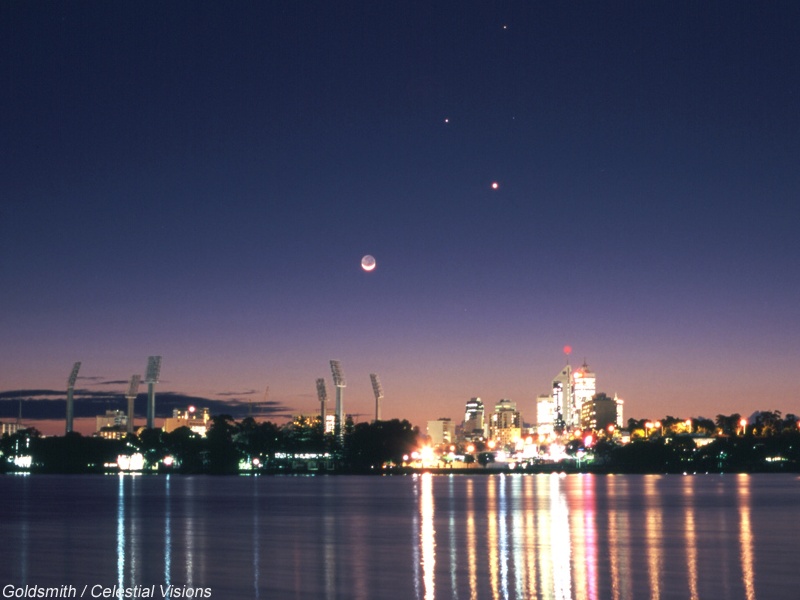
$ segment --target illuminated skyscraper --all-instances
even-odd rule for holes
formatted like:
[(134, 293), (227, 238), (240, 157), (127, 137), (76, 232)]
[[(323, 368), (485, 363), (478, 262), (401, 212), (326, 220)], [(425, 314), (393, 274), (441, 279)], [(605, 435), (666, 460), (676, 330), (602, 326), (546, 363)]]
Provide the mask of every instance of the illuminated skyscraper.
[(466, 404), (465, 416), (463, 426), (463, 435), (465, 439), (470, 440), (485, 437), (484, 405), (479, 397), (473, 397)]
[(584, 402), (581, 406), (581, 428), (583, 429), (607, 431), (609, 426), (616, 427), (616, 403), (614, 399), (610, 398), (603, 392)]
[(490, 438), (497, 442), (498, 447), (504, 447), (513, 446), (519, 439), (521, 435), (521, 416), (516, 407), (516, 403), (508, 399), (502, 399), (495, 405), (495, 411), (491, 414), (490, 425)]
[(616, 404), (616, 426), (619, 430), (624, 428), (623, 415), (623, 411), (624, 401), (615, 394), (614, 396), (614, 400)]
[(579, 420), (582, 406), (593, 398), (596, 392), (596, 374), (590, 370), (584, 359), (583, 365), (573, 371), (573, 389), (575, 409)]
[(539, 395), (537, 399), (536, 411), (537, 417), (537, 425), (536, 432), (541, 435), (549, 435), (554, 432), (555, 420), (555, 407), (553, 395)]
[(575, 415), (575, 405), (572, 384), (572, 371), (571, 367), (568, 363), (557, 376), (552, 380), (552, 394), (554, 409), (554, 429), (559, 430), (570, 429), (578, 424), (579, 414)]
[[(573, 370), (569, 362), (553, 380), (552, 394), (553, 426), (555, 430), (570, 431), (581, 427), (581, 408), (584, 403), (591, 400), (596, 392), (596, 375), (589, 367), (585, 360), (582, 366)], [(546, 417), (547, 403), (538, 405), (543, 414), (542, 417)], [(537, 409), (537, 418), (540, 413)]]
[(455, 437), (456, 424), (449, 418), (440, 418), (434, 421), (428, 421), (427, 426), (427, 433), (433, 446), (444, 444), (449, 444), (455, 441)]

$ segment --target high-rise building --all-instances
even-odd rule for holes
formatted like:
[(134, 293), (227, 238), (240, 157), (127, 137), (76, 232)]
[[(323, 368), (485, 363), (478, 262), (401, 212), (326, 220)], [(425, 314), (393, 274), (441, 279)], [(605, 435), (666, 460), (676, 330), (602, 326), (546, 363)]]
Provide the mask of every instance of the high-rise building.
[(573, 388), (575, 407), (579, 415), (585, 402), (590, 401), (596, 394), (596, 374), (590, 370), (584, 359), (583, 365), (573, 371)]
[(516, 403), (508, 399), (502, 399), (495, 405), (495, 410), (491, 415), (489, 429), (489, 437), (497, 442), (497, 447), (504, 447), (514, 445), (520, 439), (521, 433), (521, 416), (516, 407)]
[(624, 429), (623, 412), (624, 401), (618, 397), (615, 392), (614, 399), (616, 406), (616, 425), (617, 429)]
[(6, 423), (0, 422), (0, 437), (7, 434), (10, 436), (25, 428), (21, 424), (17, 423)]
[(553, 396), (544, 394), (538, 396), (536, 407), (537, 423), (536, 432), (540, 435), (549, 435), (553, 434), (555, 425), (555, 405)]
[(574, 397), (572, 385), (572, 368), (568, 363), (557, 376), (552, 380), (552, 393), (554, 408), (554, 427), (557, 431), (561, 431), (575, 427), (578, 423), (579, 416), (575, 407)]
[(484, 405), (480, 397), (473, 397), (466, 404), (465, 415), (463, 425), (463, 435), (466, 440), (471, 440), (485, 437), (485, 428)]
[(106, 410), (105, 415), (96, 416), (96, 425), (95, 436), (107, 439), (124, 439), (128, 433), (128, 416), (123, 410)]
[[(584, 403), (592, 399), (596, 392), (596, 375), (589, 367), (585, 360), (581, 367), (573, 369), (569, 363), (561, 371), (552, 381), (553, 428), (558, 431), (569, 431), (581, 427), (581, 408)], [(547, 407), (545, 403), (542, 407), (543, 412)]]
[(116, 427), (127, 428), (128, 416), (123, 410), (106, 410), (105, 414), (103, 415), (96, 416), (96, 431), (98, 432), (102, 429), (108, 427)]
[(449, 418), (442, 417), (434, 421), (428, 421), (427, 426), (427, 434), (431, 440), (431, 444), (434, 446), (453, 443), (456, 439), (456, 424)]
[(173, 409), (173, 414), (171, 418), (166, 418), (164, 421), (163, 432), (169, 433), (181, 427), (186, 427), (200, 436), (205, 437), (209, 424), (210, 416), (208, 408), (203, 408), (198, 412), (194, 406), (189, 406), (186, 411), (181, 411), (177, 409)]
[(606, 430), (610, 426), (616, 426), (617, 406), (615, 399), (609, 398), (605, 393), (601, 393), (582, 403), (581, 408), (581, 428), (593, 430)]
[(324, 426), (324, 434), (333, 434), (335, 430), (336, 416), (332, 411), (326, 411), (325, 421)]

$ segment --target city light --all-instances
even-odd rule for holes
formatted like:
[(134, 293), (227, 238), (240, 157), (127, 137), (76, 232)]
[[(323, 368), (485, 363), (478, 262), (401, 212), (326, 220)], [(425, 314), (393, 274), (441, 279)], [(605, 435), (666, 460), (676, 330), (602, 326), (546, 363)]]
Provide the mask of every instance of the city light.
[(137, 453), (130, 455), (118, 455), (117, 464), (120, 471), (128, 472), (131, 471), (143, 471), (145, 462), (144, 457), (141, 453)]

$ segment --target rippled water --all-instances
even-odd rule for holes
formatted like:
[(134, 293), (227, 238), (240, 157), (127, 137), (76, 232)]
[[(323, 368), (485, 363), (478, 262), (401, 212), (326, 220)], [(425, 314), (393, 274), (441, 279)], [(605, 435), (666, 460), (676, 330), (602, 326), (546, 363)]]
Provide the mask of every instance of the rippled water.
[(796, 598), (800, 589), (799, 529), (800, 479), (787, 475), (616, 476), (494, 475), (466, 476), (349, 477), (57, 476), (0, 476), (0, 580), (5, 594), (31, 586), (73, 586), (87, 598), (108, 588), (112, 598), (153, 589), (155, 597), (164, 597), (160, 586), (174, 585), (183, 590), (203, 588), (214, 598), (481, 599), (534, 598), (614, 599), (641, 598)]

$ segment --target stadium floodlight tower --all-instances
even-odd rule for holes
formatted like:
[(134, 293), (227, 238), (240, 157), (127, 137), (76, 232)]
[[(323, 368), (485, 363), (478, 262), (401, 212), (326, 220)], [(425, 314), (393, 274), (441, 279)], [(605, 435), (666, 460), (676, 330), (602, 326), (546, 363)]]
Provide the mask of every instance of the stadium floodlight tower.
[(377, 374), (371, 373), (370, 377), (375, 398), (375, 421), (381, 421), (381, 401), (384, 396), (383, 390)]
[(133, 433), (134, 427), (134, 402), (137, 395), (140, 383), (140, 375), (136, 374), (131, 376), (128, 392), (126, 395), (128, 409), (127, 428), (127, 433)]
[(73, 430), (73, 419), (74, 415), (73, 400), (74, 387), (76, 382), (79, 370), (82, 363), (80, 362), (75, 362), (67, 382), (67, 395), (66, 418), (66, 422), (65, 433), (71, 433)]
[(334, 384), (336, 388), (336, 400), (335, 433), (336, 438), (341, 442), (344, 437), (344, 424), (343, 401), (343, 390), (346, 386), (345, 378), (341, 366), (340, 361), (336, 360), (330, 360), (330, 363)]
[(320, 410), (322, 430), (323, 437), (326, 432), (327, 418), (327, 393), (324, 378), (318, 378), (316, 381), (317, 392), (320, 403)]
[(149, 356), (148, 361), (145, 380), (148, 385), (147, 420), (147, 429), (152, 429), (154, 426), (155, 402), (155, 384), (159, 381), (161, 366), (161, 356)]

